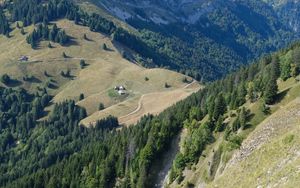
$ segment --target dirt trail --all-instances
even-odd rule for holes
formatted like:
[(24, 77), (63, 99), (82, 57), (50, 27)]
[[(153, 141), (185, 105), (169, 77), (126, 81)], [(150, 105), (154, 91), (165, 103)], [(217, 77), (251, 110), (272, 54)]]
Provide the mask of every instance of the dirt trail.
[[(121, 119), (122, 119), (134, 114), (140, 111), (142, 107), (143, 103), (142, 102), (145, 97), (148, 96), (161, 93), (162, 92), (154, 92), (156, 93), (151, 93), (142, 95), (139, 101), (138, 106), (135, 110), (128, 114), (121, 117), (118, 118)], [(192, 81), (194, 82), (192, 82), (187, 85), (182, 88), (185, 89), (186, 89), (193, 84), (197, 82), (194, 80)]]
[[(129, 118), (130, 119), (136, 119), (135, 115), (139, 113), (142, 113), (143, 107), (145, 104), (144, 99), (151, 96), (160, 95), (170, 95), (170, 98), (172, 94), (177, 92), (179, 93), (175, 96), (179, 98), (181, 98), (180, 99), (185, 97), (181, 91), (187, 89), (197, 81), (193, 80), (193, 82), (192, 82), (180, 89), (177, 89), (173, 91), (167, 92), (155, 92), (142, 95), (138, 103), (138, 105), (136, 109), (128, 114), (123, 116), (119, 117), (119, 121), (121, 124), (129, 121), (128, 118), (128, 117), (132, 116), (132, 118)], [(176, 95), (172, 95), (174, 96)]]

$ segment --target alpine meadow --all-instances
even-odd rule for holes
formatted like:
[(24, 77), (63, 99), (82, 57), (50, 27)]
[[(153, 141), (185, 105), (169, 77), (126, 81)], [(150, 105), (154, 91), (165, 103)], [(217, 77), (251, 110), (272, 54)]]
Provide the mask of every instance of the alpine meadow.
[(300, 2), (292, 0), (110, 0), (0, 0), (0, 188), (137, 188), (164, 187), (207, 188), (214, 187), (227, 188), (298, 187), (300, 182), (300, 33)]

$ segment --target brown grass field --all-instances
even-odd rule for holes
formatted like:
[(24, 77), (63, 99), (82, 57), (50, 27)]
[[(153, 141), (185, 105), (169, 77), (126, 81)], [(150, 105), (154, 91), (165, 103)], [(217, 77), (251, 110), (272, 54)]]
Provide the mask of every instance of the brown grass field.
[[(201, 88), (198, 83), (194, 83), (188, 88), (184, 88), (187, 84), (182, 82), (184, 75), (161, 68), (147, 69), (140, 66), (123, 58), (120, 53), (121, 49), (129, 51), (118, 44), (113, 44), (110, 37), (98, 33), (92, 32), (87, 27), (79, 26), (67, 20), (61, 20), (57, 22), (58, 27), (64, 29), (72, 39), (69, 46), (60, 46), (59, 44), (51, 43), (54, 48), (47, 48), (48, 42), (41, 42), (39, 47), (33, 50), (26, 42), (26, 36), (21, 35), (19, 29), (14, 29), (9, 39), (0, 35), (0, 75), (6, 73), (20, 82), (12, 87), (20, 86), (32, 92), (36, 92), (38, 86), (43, 87), (50, 80), (56, 86), (47, 91), (54, 96), (53, 102), (61, 102), (68, 99), (76, 100), (77, 104), (86, 108), (89, 116), (89, 117), (81, 122), (86, 125), (108, 115), (114, 115), (120, 117), (120, 123), (129, 124), (136, 122), (140, 116), (149, 113), (158, 113), (178, 101), (186, 97)], [(125, 96), (118, 96), (112, 89), (117, 85), (125, 85), (128, 94)], [(138, 106), (141, 96), (146, 96), (141, 100), (142, 106), (138, 112), (124, 118), (128, 114), (134, 111)], [(33, 82), (26, 82), (21, 79), (26, 75), (31, 75), (37, 79)], [(65, 78), (60, 75), (60, 71), (66, 71), (71, 70), (72, 78)], [(29, 62), (19, 62), (18, 60), (21, 55), (25, 55), (29, 57)], [(88, 65), (82, 70), (79, 65), (80, 59), (84, 59)], [(100, 102), (105, 104), (106, 110), (99, 112), (98, 109)], [(79, 96), (82, 92), (86, 96), (84, 100), (78, 101)], [(27, 34), (33, 30), (33, 26), (25, 28)], [(103, 50), (102, 46), (104, 42), (110, 50)], [(61, 57), (64, 51), (69, 58)], [(167, 82), (171, 87), (166, 89), (164, 86)], [(87, 35), (88, 40), (83, 39), (83, 34)], [(45, 70), (50, 76), (48, 77), (43, 74)], [(145, 81), (146, 76), (149, 80)]]

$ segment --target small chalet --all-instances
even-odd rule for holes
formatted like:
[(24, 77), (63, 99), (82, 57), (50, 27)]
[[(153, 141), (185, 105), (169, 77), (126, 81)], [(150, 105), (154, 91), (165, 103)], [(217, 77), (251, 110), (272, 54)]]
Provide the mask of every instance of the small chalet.
[(117, 91), (119, 95), (123, 95), (126, 94), (126, 88), (125, 87), (121, 85), (122, 86), (116, 86), (115, 85), (114, 90)]

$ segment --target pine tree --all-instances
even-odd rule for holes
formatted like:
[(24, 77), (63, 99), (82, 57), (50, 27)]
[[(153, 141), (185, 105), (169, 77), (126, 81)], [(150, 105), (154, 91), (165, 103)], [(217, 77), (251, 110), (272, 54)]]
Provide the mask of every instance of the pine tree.
[(280, 76), (283, 81), (285, 81), (289, 78), (291, 77), (291, 66), (290, 62), (283, 62), (281, 65), (281, 74)]
[(239, 117), (239, 115), (235, 120), (232, 125), (232, 130), (233, 132), (237, 132), (240, 128), (241, 127)]
[(107, 50), (108, 49), (106, 44), (104, 43), (102, 46), (103, 51), (104, 50)]
[(246, 114), (246, 110), (245, 107), (242, 107), (241, 111), (240, 112), (239, 117), (240, 125), (242, 129), (245, 129), (246, 125), (247, 118)]
[(273, 77), (277, 79), (280, 75), (280, 63), (279, 63), (280, 61), (278, 56), (276, 55), (272, 57), (272, 63), (271, 61), (272, 65), (271, 68), (272, 70), (271, 71), (273, 75), (274, 73)]
[(64, 51), (62, 54), (63, 59), (64, 58), (67, 58), (68, 57)]
[(171, 86), (166, 82), (165, 81), (164, 87), (166, 88), (170, 88)]
[(49, 77), (49, 75), (47, 71), (45, 69), (44, 74), (46, 77)]
[(1, 81), (2, 83), (7, 85), (8, 84), (10, 83), (11, 79), (9, 75), (8, 74), (4, 74), (3, 76), (2, 74)]
[(223, 126), (223, 117), (221, 116), (220, 115), (216, 123), (216, 124), (215, 128), (216, 126), (215, 131), (218, 132), (222, 132), (224, 127)]
[(265, 88), (264, 93), (264, 99), (266, 104), (271, 104), (275, 102), (275, 98), (277, 94), (278, 90), (277, 81), (274, 77), (271, 77), (268, 81)]
[(26, 34), (23, 27), (22, 26), (20, 33), (23, 35), (25, 35)]
[(79, 101), (83, 100), (84, 98), (84, 94), (82, 92), (79, 97)]
[(291, 76), (295, 78), (295, 76), (296, 78), (299, 73), (299, 68), (297, 64), (293, 63), (292, 65), (291, 63)]
[(219, 116), (221, 116), (225, 113), (227, 109), (227, 105), (225, 101), (225, 99), (222, 93), (218, 95), (215, 101), (213, 115), (212, 119), (216, 121), (218, 120)]
[(86, 65), (85, 61), (82, 59), (80, 61), (80, 66), (82, 70)]
[(255, 102), (257, 97), (256, 98), (256, 93), (254, 87), (254, 83), (252, 82), (250, 82), (248, 83), (247, 94), (250, 101), (251, 102)]
[(18, 21), (16, 24), (16, 28), (18, 28), (19, 30), (20, 26)]
[(84, 33), (83, 38), (84, 40), (88, 40), (86, 33), (85, 35)]
[(100, 103), (98, 109), (100, 111), (105, 109), (104, 104), (102, 103)]

